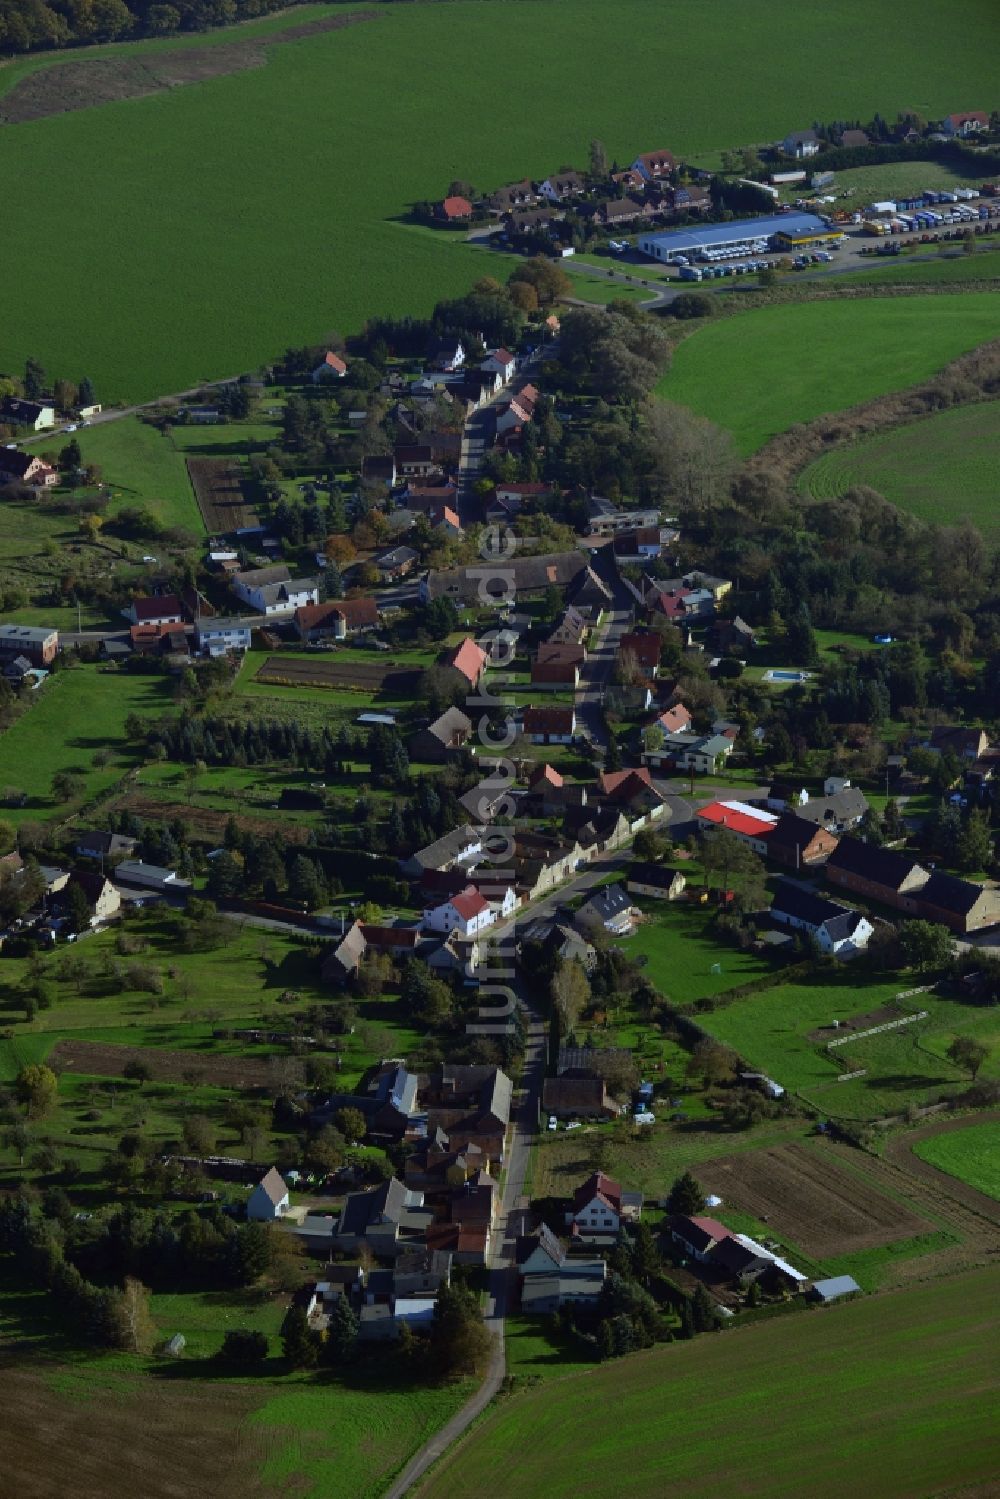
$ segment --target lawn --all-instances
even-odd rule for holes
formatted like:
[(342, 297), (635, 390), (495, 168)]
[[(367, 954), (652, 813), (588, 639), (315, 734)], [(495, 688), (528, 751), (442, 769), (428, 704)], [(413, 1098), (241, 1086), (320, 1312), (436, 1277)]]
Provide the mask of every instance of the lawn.
[[(104, 481), (113, 493), (109, 509), (111, 515), (121, 508), (141, 506), (165, 527), (183, 528), (199, 536), (204, 535), (204, 528), (179, 445), (134, 415), (81, 430), (76, 435), (85, 462), (100, 465)], [(206, 439), (206, 428), (195, 429), (202, 439)]]
[[(918, 197), (924, 190), (951, 191), (966, 186), (978, 187), (983, 181), (983, 174), (969, 175), (953, 170), (946, 163), (927, 161), (905, 161), (836, 171), (833, 186), (822, 191), (837, 193), (837, 208), (851, 210), (879, 201)], [(801, 186), (788, 191), (789, 201), (801, 195)]]
[(415, 1387), (400, 1389), (373, 1379), (365, 1383), (362, 1369), (356, 1385), (325, 1380), (310, 1386), (302, 1383), (275, 1394), (252, 1416), (251, 1425), (266, 1435), (271, 1453), (260, 1474), (269, 1492), (295, 1494), (300, 1499), (376, 1499), (414, 1451), (450, 1418), (472, 1391), (469, 1382), (422, 1388), (418, 1375)]
[(946, 1133), (918, 1142), (914, 1151), (920, 1158), (1000, 1200), (1000, 1123), (992, 1121), (978, 1124), (970, 1124), (967, 1128)]
[(996, 499), (996, 473), (1000, 457), (1000, 402), (993, 401), (939, 412), (927, 418), (825, 453), (803, 472), (799, 487), (813, 498), (830, 498), (861, 484), (875, 489), (893, 503), (930, 524), (955, 524), (968, 519), (991, 540), (1000, 539), (1000, 519)]
[(920, 382), (962, 353), (1000, 334), (1000, 298), (986, 292), (965, 294), (859, 299), (776, 305), (710, 322), (676, 348), (672, 368), (656, 389), (660, 396), (690, 408), (732, 432), (740, 452), (749, 453), (786, 428)]
[(708, 910), (682, 903), (643, 901), (642, 905), (648, 918), (627, 941), (626, 950), (632, 958), (643, 954), (647, 959), (645, 972), (653, 984), (677, 1004), (685, 1004), (705, 996), (713, 996), (763, 977), (773, 970), (766, 958), (718, 943), (711, 929), (711, 914)]
[[(107, 671), (90, 665), (55, 672), (38, 690), (25, 714), (0, 736), (0, 786), (16, 787), (26, 792), (29, 800), (24, 808), (6, 809), (3, 816), (14, 822), (67, 815), (70, 807), (53, 799), (51, 783), (57, 771), (78, 772), (84, 780), (80, 803), (110, 788), (136, 760), (123, 735), (126, 718), (133, 713), (152, 717), (161, 715), (170, 705), (170, 684), (163, 676)], [(111, 752), (106, 765), (95, 764), (95, 755), (104, 750)]]
[[(838, 277), (823, 281), (824, 287), (854, 287), (860, 282), (917, 285), (925, 283), (941, 284), (996, 280), (1000, 275), (1000, 249), (980, 249), (973, 255), (966, 255), (953, 245), (947, 251), (932, 259), (903, 256), (898, 259), (881, 259), (873, 257), (866, 262), (865, 268), (844, 278)], [(984, 241), (988, 245), (996, 244), (996, 237)]]
[[(938, 117), (960, 98), (989, 94), (994, 74), (995, 13), (991, 0), (970, 0), (945, 50), (940, 45), (940, 7), (932, 0), (893, 0), (873, 13), (864, 0), (838, 0), (820, 15), (789, 0), (774, 0), (766, 41), (743, 4), (725, 0), (710, 8), (679, 0), (666, 12), (650, 0), (625, 0), (613, 10), (595, 0), (575, 0), (572, 48), (566, 48), (566, 10), (553, 0), (521, 7), (459, 0), (448, 6), (388, 6), (380, 20), (274, 47), (258, 70), (7, 128), (0, 135), (0, 170), (12, 193), (26, 195), (42, 180), (69, 232), (40, 237), (28, 216), (15, 216), (6, 229), (5, 265), (20, 289), (0, 331), (0, 368), (19, 368), (28, 354), (73, 379), (89, 374), (102, 401), (148, 397), (257, 367), (290, 345), (359, 327), (370, 314), (426, 312), (437, 297), (460, 293), (483, 274), (506, 275), (509, 265), (451, 235), (415, 230), (404, 221), (411, 202), (440, 196), (457, 174), (487, 189), (525, 175), (541, 177), (566, 160), (585, 164), (589, 137), (601, 136), (611, 156), (624, 161), (657, 141), (686, 156), (780, 136), (793, 122), (895, 113), (908, 105)], [(482, 131), (483, 99), (505, 99), (503, 130)], [(449, 128), (443, 131), (435, 101), (440, 77), (449, 79)], [(816, 58), (836, 48), (837, 68), (816, 68)], [(12, 83), (33, 61), (12, 66), (3, 82)], [(643, 37), (640, 49), (621, 46), (622, 34)], [(705, 58), (712, 58), (712, 87), (705, 88)], [(180, 223), (184, 224), (183, 254), (175, 253)], [(581, 124), (579, 101), (585, 94), (589, 113)], [(110, 262), (109, 245), (128, 248)]]
[(613, 279), (599, 279), (595, 277), (574, 275), (571, 299), (581, 300), (588, 303), (605, 305), (618, 300), (640, 303), (649, 301), (655, 296), (655, 291), (649, 289), (626, 285)]
[(897, 1295), (859, 1301), (650, 1351), (565, 1380), (555, 1380), (502, 1403), (437, 1468), (420, 1492), (424, 1499), (476, 1499), (487, 1490), (501, 1499), (560, 1499), (610, 1491), (597, 1475), (613, 1473), (612, 1490), (625, 1498), (670, 1492), (706, 1499), (738, 1480), (739, 1494), (769, 1499), (836, 1499), (860, 1491), (869, 1499), (909, 1499), (991, 1481), (995, 1474), (996, 1340), (996, 1272), (980, 1271)]

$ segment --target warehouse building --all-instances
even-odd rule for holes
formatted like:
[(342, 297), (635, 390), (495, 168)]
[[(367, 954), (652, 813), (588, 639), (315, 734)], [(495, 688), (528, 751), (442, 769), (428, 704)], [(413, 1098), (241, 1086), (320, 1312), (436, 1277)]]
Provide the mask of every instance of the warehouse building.
[(831, 227), (815, 214), (796, 212), (747, 220), (646, 233), (638, 239), (638, 249), (650, 258), (664, 262), (676, 261), (679, 257), (694, 260), (775, 250), (799, 249), (840, 239), (843, 231)]

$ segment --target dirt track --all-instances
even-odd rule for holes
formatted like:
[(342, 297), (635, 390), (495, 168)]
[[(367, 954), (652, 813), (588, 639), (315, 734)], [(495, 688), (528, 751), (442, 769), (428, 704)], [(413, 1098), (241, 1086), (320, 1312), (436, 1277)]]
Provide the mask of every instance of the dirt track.
[(1000, 1121), (1000, 1108), (983, 1113), (935, 1121), (892, 1138), (887, 1144), (885, 1154), (887, 1159), (953, 1199), (997, 1224), (1000, 1229), (1000, 1203), (971, 1185), (923, 1160), (913, 1152), (913, 1146), (927, 1139), (966, 1128), (974, 1124)]
[(265, 66), (269, 47), (380, 18), (384, 13), (372, 10), (318, 19), (250, 40), (240, 40), (199, 47), (176, 47), (154, 52), (119, 53), (113, 56), (88, 55), (86, 61), (75, 58), (46, 67), (24, 77), (0, 100), (0, 123), (16, 124), (109, 103), (145, 97), (167, 90)]

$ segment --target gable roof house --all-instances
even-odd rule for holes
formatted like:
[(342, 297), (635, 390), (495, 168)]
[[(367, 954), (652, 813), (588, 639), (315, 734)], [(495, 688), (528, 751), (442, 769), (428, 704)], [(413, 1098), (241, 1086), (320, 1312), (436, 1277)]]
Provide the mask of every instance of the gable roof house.
[(849, 128), (840, 133), (837, 143), (841, 148), (856, 148), (869, 146), (871, 141), (867, 133), (859, 128)]
[(363, 1242), (377, 1255), (391, 1257), (420, 1244), (434, 1216), (423, 1204), (423, 1193), (405, 1187), (401, 1181), (394, 1177), (375, 1189), (350, 1194), (346, 1197), (334, 1235), (335, 1246), (344, 1251), (356, 1250)]
[(601, 1171), (596, 1171), (574, 1192), (572, 1207), (566, 1218), (567, 1224), (571, 1226), (574, 1236), (585, 1242), (599, 1241), (617, 1237), (624, 1222), (637, 1222), (641, 1216), (642, 1194), (623, 1192), (619, 1183)]
[(532, 181), (526, 178), (518, 182), (504, 186), (493, 193), (487, 200), (490, 211), (499, 216), (507, 213), (512, 209), (530, 206), (538, 201), (538, 194)]
[(780, 925), (807, 933), (815, 939), (822, 951), (843, 958), (848, 958), (865, 949), (874, 930), (872, 923), (861, 913), (839, 902), (821, 897), (786, 879), (781, 879), (777, 885), (770, 913), (771, 919)]
[(421, 1078), (419, 1101), (427, 1116), (427, 1131), (429, 1136), (439, 1129), (447, 1135), (451, 1148), (464, 1151), (474, 1144), (481, 1150), (483, 1166), (503, 1164), (506, 1131), (509, 1123), (513, 1088), (510, 1078), (500, 1068), (483, 1065), (442, 1065), (431, 1074)]
[(597, 890), (574, 912), (574, 925), (585, 932), (594, 928), (602, 928), (616, 935), (624, 935), (632, 931), (637, 910), (622, 885), (617, 883)]
[(618, 533), (658, 526), (660, 521), (660, 511), (657, 506), (622, 510), (611, 499), (591, 493), (587, 501), (588, 522), (591, 536), (612, 536)]
[(0, 484), (18, 483), (37, 488), (53, 487), (59, 483), (59, 475), (56, 469), (36, 454), (10, 449), (0, 448)]
[(820, 143), (816, 132), (810, 128), (806, 130), (792, 132), (784, 138), (781, 144), (785, 153), (798, 159), (806, 159), (819, 153)]
[(708, 1261), (716, 1247), (731, 1236), (731, 1231), (716, 1220), (703, 1216), (674, 1215), (670, 1221), (670, 1238), (695, 1259), (703, 1263)]
[(379, 619), (378, 606), (373, 597), (359, 597), (334, 600), (320, 604), (309, 604), (296, 609), (294, 615), (294, 625), (299, 638), (309, 643), (327, 638), (339, 640), (363, 630), (376, 628)]
[(280, 614), (293, 614), (297, 608), (318, 603), (319, 587), (316, 578), (292, 579), (287, 564), (275, 564), (264, 568), (242, 571), (233, 575), (229, 585), (236, 597), (256, 611), (265, 615)]
[(919, 892), (918, 899), (919, 914), (922, 919), (942, 924), (958, 934), (972, 933), (1000, 924), (1000, 889), (985, 886), (935, 870)]
[(521, 727), (522, 736), (532, 743), (541, 744), (571, 744), (577, 729), (574, 707), (545, 707), (529, 706), (522, 710)]
[(286, 1183), (276, 1168), (271, 1167), (254, 1188), (249, 1197), (246, 1206), (246, 1217), (252, 1221), (273, 1221), (282, 1217), (289, 1207), (289, 1193)]
[(785, 813), (780, 815), (766, 838), (766, 857), (771, 861), (795, 870), (820, 863), (834, 852), (839, 841), (838, 836), (827, 828), (793, 813)]
[(664, 796), (653, 786), (649, 769), (642, 767), (610, 772), (601, 772), (598, 777), (598, 793), (607, 803), (624, 808), (635, 826), (642, 825), (634, 822), (635, 817), (654, 819), (662, 814), (666, 805)]
[(0, 403), (0, 421), (10, 424), (29, 427), (36, 432), (55, 426), (56, 414), (54, 406), (13, 396), (7, 396)]
[(671, 152), (664, 150), (641, 153), (630, 165), (630, 170), (638, 174), (646, 183), (659, 182), (671, 176), (676, 167), (676, 160)]
[(488, 658), (485, 651), (471, 637), (466, 637), (460, 644), (444, 655), (442, 664), (457, 672), (471, 687), (478, 687), (488, 665)]
[(470, 219), (473, 213), (473, 204), (466, 198), (460, 195), (452, 195), (445, 198), (436, 205), (435, 212), (436, 216), (449, 223), (458, 223)]
[(66, 888), (75, 886), (83, 891), (91, 911), (90, 926), (95, 927), (112, 918), (120, 912), (123, 901), (118, 890), (103, 874), (93, 870), (77, 870), (71, 874)]
[(407, 858), (400, 861), (400, 868), (403, 873), (413, 878), (419, 878), (427, 870), (448, 870), (460, 863), (464, 864), (483, 852), (483, 831), (468, 824), (447, 833), (426, 847), (415, 852)]
[(964, 138), (990, 130), (990, 115), (984, 111), (970, 111), (962, 113), (956, 113), (946, 116), (942, 123), (942, 129), (944, 134), (950, 137)]
[(80, 835), (74, 849), (77, 857), (109, 861), (132, 857), (137, 846), (137, 840), (129, 836), (100, 830), (87, 832)]
[(542, 1093), (542, 1111), (562, 1119), (611, 1119), (618, 1116), (618, 1106), (608, 1092), (606, 1081), (599, 1077), (582, 1077), (563, 1076), (544, 1079)]
[(471, 719), (457, 707), (451, 707), (422, 729), (415, 731), (408, 740), (408, 749), (411, 759), (424, 762), (439, 763), (451, 758), (462, 750), (472, 735), (473, 727)]
[(547, 643), (555, 645), (581, 645), (589, 630), (589, 621), (582, 611), (569, 604), (564, 610), (550, 632)]
[(327, 351), (319, 365), (315, 367), (311, 373), (311, 380), (315, 383), (331, 380), (343, 379), (347, 372), (347, 365), (344, 359), (333, 351)]
[[(567, 587), (587, 568), (588, 560), (584, 552), (574, 550), (565, 552), (519, 557), (504, 561), (502, 579), (496, 577), (497, 568), (489, 569), (477, 565), (448, 570), (430, 571), (420, 584), (421, 601), (425, 603), (439, 597), (451, 597), (455, 602), (482, 607), (484, 603), (510, 604), (513, 598), (542, 594), (551, 585)], [(488, 587), (496, 578), (496, 588)]]
[(122, 614), (134, 625), (182, 624), (185, 617), (184, 605), (177, 595), (171, 594), (148, 596), (136, 595)]
[(628, 656), (632, 657), (640, 668), (650, 677), (654, 679), (658, 676), (660, 667), (661, 641), (659, 636), (652, 632), (629, 632), (622, 635), (619, 644), (619, 661)]
[(488, 901), (475, 886), (470, 884), (441, 904), (424, 910), (423, 921), (425, 929), (446, 934), (456, 932), (463, 938), (470, 939), (496, 922), (496, 913)]
[(727, 760), (734, 750), (733, 740), (722, 734), (706, 735), (682, 731), (669, 734), (660, 748), (643, 752), (642, 759), (645, 765), (655, 767), (672, 766), (678, 769), (692, 770), (700, 774), (714, 774)]
[(850, 836), (844, 836), (826, 863), (826, 878), (830, 883), (867, 899), (876, 901), (915, 916), (919, 915), (919, 894), (930, 878), (930, 872), (911, 855), (876, 846)]
[(643, 895), (649, 898), (673, 901), (679, 899), (686, 890), (686, 877), (680, 872), (655, 864), (635, 862), (629, 868), (626, 881), (626, 890), (630, 893)]
[(570, 170), (547, 177), (539, 184), (539, 194), (551, 202), (560, 202), (573, 197), (580, 196), (586, 189), (586, 181), (580, 172)]
[(540, 645), (531, 664), (531, 685), (556, 690), (563, 688), (575, 689), (579, 686), (580, 671), (586, 659), (586, 651), (582, 645), (550, 641)]

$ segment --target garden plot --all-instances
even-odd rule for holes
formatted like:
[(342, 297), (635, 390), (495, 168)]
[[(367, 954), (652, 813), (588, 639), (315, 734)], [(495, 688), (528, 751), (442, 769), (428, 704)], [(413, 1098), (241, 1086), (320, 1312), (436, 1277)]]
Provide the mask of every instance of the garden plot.
[(416, 688), (421, 674), (421, 668), (400, 665), (395, 662), (376, 661), (352, 656), (334, 659), (305, 659), (298, 657), (268, 656), (253, 678), (261, 684), (312, 687), (398, 696), (411, 694)]
[(748, 1212), (815, 1259), (873, 1247), (928, 1231), (933, 1226), (901, 1203), (894, 1202), (803, 1145), (788, 1145), (761, 1151), (747, 1152), (713, 1161), (703, 1172), (705, 1190), (719, 1193), (726, 1203)]
[(200, 1055), (196, 1052), (162, 1050), (154, 1047), (130, 1046), (77, 1040), (61, 1039), (50, 1053), (50, 1061), (60, 1069), (92, 1076), (123, 1076), (126, 1067), (137, 1062), (145, 1066), (155, 1080), (173, 1083), (195, 1083), (237, 1089), (272, 1088), (278, 1076), (301, 1079), (301, 1062), (286, 1057), (252, 1058), (241, 1055)]

